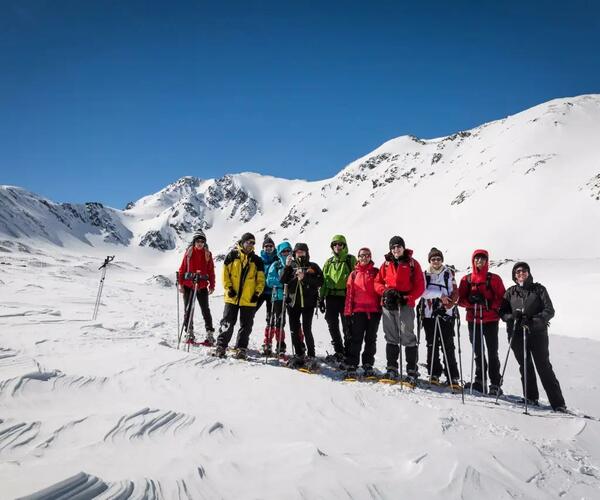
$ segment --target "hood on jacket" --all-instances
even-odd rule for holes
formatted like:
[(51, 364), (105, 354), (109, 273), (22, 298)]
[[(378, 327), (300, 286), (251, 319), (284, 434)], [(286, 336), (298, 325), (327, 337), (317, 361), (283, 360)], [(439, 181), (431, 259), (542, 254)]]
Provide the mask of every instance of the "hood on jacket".
[[(487, 250), (483, 249), (476, 249), (472, 254), (471, 262), (472, 268), (472, 282), (477, 283), (481, 283), (486, 281), (489, 268), (489, 254)], [(482, 269), (478, 270), (475, 264), (475, 256), (480, 254), (486, 256), (487, 260)]]
[(288, 250), (292, 251), (292, 247), (290, 243), (287, 241), (285, 241), (277, 245), (277, 255), (280, 261), (283, 265), (285, 265), (287, 257), (288, 256), (283, 256), (282, 253), (285, 249), (290, 249)]
[[(333, 255), (337, 255), (339, 258), (341, 260), (345, 259), (345, 258), (348, 254), (348, 250), (347, 243), (346, 239), (344, 235), (338, 234), (339, 235), (334, 235), (331, 239), (330, 247), (332, 250)], [(344, 246), (340, 251), (338, 254), (333, 253), (333, 243), (336, 242), (341, 242), (345, 245)]]
[(531, 285), (529, 284), (533, 283), (533, 278), (531, 274), (530, 266), (525, 262), (522, 261), (520, 262), (515, 263), (512, 269), (512, 279), (518, 286), (518, 283), (516, 277), (516, 270), (519, 268), (523, 268), (527, 269), (528, 273), (529, 273), (527, 278), (524, 283), (524, 286)]

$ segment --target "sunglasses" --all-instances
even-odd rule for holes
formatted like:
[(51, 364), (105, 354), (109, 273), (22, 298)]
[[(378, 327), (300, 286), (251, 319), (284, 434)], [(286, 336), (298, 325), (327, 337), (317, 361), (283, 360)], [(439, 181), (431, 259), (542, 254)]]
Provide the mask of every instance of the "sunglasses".
[(346, 245), (342, 242), (335, 242), (331, 244), (333, 245), (331, 246), (343, 247)]
[(284, 249), (286, 250), (282, 250), (280, 253), (283, 255), (284, 254), (288, 254), (292, 251), (288, 249)]
[(515, 272), (515, 274), (528, 274), (529, 271), (525, 269), (517, 269)]
[(274, 248), (274, 245), (268, 244), (267, 244), (262, 247), (264, 248)]
[(371, 254), (365, 253), (361, 254), (359, 254), (358, 257), (360, 258), (371, 257)]

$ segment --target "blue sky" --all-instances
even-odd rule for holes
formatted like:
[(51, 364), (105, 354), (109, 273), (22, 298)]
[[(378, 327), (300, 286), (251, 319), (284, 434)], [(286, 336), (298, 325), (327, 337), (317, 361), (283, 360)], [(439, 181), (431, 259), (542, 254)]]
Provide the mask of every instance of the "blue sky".
[(351, 161), (394, 137), (410, 133), (425, 138), (445, 135), (511, 114), (553, 98), (600, 92), (600, 3), (592, 1), (549, 2), (446, 2), (358, 1), (244, 2), (0, 0), (0, 184), (18, 185), (58, 201), (99, 201), (118, 208), (187, 174), (207, 179), (245, 170), (291, 178), (321, 179), (332, 176)]

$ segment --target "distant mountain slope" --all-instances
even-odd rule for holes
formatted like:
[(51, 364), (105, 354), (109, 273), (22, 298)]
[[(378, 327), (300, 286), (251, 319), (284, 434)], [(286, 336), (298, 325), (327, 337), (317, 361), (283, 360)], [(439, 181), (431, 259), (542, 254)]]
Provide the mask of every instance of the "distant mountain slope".
[(87, 242), (89, 235), (99, 235), (104, 242), (169, 250), (185, 246), (196, 229), (206, 230), (212, 248), (222, 253), (246, 230), (254, 231), (259, 239), (267, 232), (278, 239), (304, 240), (327, 251), (323, 242), (339, 231), (349, 236), (352, 247), (369, 243), (382, 253), (391, 234), (404, 234), (409, 245), (424, 251), (434, 244), (452, 252), (462, 252), (474, 246), (488, 246), (497, 255), (564, 257), (598, 256), (600, 249), (600, 186), (600, 95), (586, 95), (547, 102), (512, 116), (442, 138), (426, 140), (407, 135), (388, 141), (374, 151), (352, 162), (331, 179), (315, 182), (281, 179), (247, 172), (208, 180), (186, 177), (129, 205), (125, 211), (106, 208), (99, 204), (56, 204), (21, 189), (5, 186), (0, 188), (0, 233), (12, 237), (41, 238), (61, 245), (67, 234)]

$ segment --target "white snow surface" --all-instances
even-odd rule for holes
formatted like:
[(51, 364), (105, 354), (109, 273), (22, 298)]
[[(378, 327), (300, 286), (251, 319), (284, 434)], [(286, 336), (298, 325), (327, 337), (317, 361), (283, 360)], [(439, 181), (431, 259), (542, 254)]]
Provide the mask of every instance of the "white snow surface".
[[(600, 95), (589, 95), (547, 102), (516, 115), (444, 138), (423, 140), (407, 136), (394, 139), (345, 167), (335, 178), (317, 182), (295, 181), (247, 173), (206, 180), (188, 176), (120, 211), (97, 204), (60, 205), (17, 187), (0, 186), (0, 498), (81, 498), (390, 499), (401, 498), (597, 498), (600, 487), (600, 422), (536, 410), (528, 417), (514, 402), (467, 396), (463, 406), (459, 395), (424, 387), (413, 392), (382, 384), (342, 383), (334, 370), (311, 376), (277, 366), (209, 357), (207, 349), (176, 350), (177, 311), (175, 287), (165, 287), (161, 274), (172, 280), (193, 230), (203, 228), (215, 257), (220, 257), (243, 232), (308, 242), (313, 260), (322, 265), (328, 255), (331, 235), (345, 233), (353, 253), (366, 244), (380, 265), (390, 236), (400, 233), (423, 266), (431, 245), (439, 247), (462, 274), (467, 271), (473, 248), (489, 249), (493, 268), (509, 287), (513, 261), (526, 259), (536, 280), (547, 286), (558, 314), (551, 322), (551, 358), (569, 407), (600, 417), (596, 364), (600, 354), (600, 332), (593, 304), (600, 281), (600, 189)], [(103, 258), (112, 254), (98, 320), (90, 321)], [(325, 320), (321, 316), (313, 322), (318, 356), (331, 349)], [(511, 353), (504, 388), (509, 395), (521, 395), (517, 364)], [(215, 327), (221, 318), (223, 301), (218, 264), (218, 288), (210, 300)], [(463, 367), (468, 381), (471, 351), (464, 324), (462, 330)], [(250, 347), (261, 345), (265, 309), (258, 313)], [(386, 352), (380, 327), (376, 368), (384, 369)], [(503, 362), (507, 348), (506, 333), (501, 327), (500, 355)], [(172, 250), (162, 251), (138, 245), (145, 239)]]
[[(502, 399), (497, 407), (491, 399), (467, 395), (464, 406), (459, 395), (425, 387), (410, 391), (394, 385), (340, 382), (340, 375), (328, 369), (315, 376), (268, 364), (212, 358), (205, 347), (177, 351), (176, 289), (162, 286), (155, 276), (162, 271), (140, 249), (131, 248), (108, 268), (98, 320), (90, 321), (99, 279), (100, 249), (74, 253), (50, 247), (33, 249), (21, 244), (0, 256), (0, 498), (140, 498), (309, 499), (482, 498), (596, 498), (600, 487), (600, 422), (533, 409), (527, 417), (520, 406)], [(586, 273), (588, 266), (578, 260), (568, 275), (557, 274), (549, 290), (557, 306), (559, 319), (551, 327), (551, 357), (569, 407), (600, 416), (597, 364), (600, 348), (596, 330), (595, 340), (564, 337), (577, 315), (564, 314), (563, 299), (555, 292)], [(327, 326), (322, 316), (313, 323), (318, 355), (330, 349)], [(517, 365), (511, 354), (504, 385), (507, 394), (520, 396)], [(250, 346), (257, 349), (262, 341), (264, 308), (257, 316)], [(471, 352), (464, 325), (462, 331), (462, 360), (467, 379)], [(215, 324), (219, 321), (223, 306), (222, 294), (210, 299)], [(597, 281), (580, 280), (577, 287), (582, 295), (592, 297)], [(385, 348), (380, 330), (376, 368), (385, 368)], [(560, 266), (557, 261), (538, 261), (534, 267), (548, 271)], [(500, 334), (501, 359), (508, 348), (503, 328)], [(201, 331), (202, 320), (198, 310), (195, 327)], [(506, 277), (507, 265), (496, 269)], [(424, 344), (419, 357), (425, 359)]]

